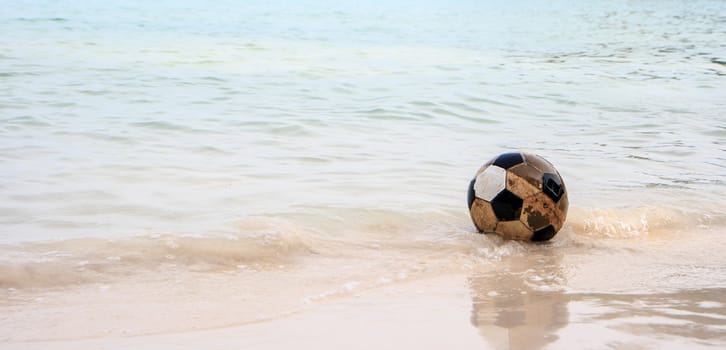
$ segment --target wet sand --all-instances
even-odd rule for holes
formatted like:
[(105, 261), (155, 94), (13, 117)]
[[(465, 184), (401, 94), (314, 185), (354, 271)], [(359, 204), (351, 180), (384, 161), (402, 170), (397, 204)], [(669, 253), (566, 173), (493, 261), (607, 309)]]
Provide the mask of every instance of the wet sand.
[[(342, 347), (355, 349), (388, 348), (441, 348), (452, 346), (459, 348), (481, 348), (483, 341), (469, 322), (469, 309), (471, 304), (464, 276), (442, 276), (391, 287), (374, 290), (331, 301), (304, 311), (268, 320), (241, 325), (198, 331), (177, 332), (135, 337), (114, 336), (110, 337), (31, 342), (10, 342), (3, 345), (4, 349), (105, 349), (135, 348), (140, 349), (176, 348), (193, 349), (203, 348), (210, 349), (247, 348), (264, 349), (311, 348), (333, 349)], [(189, 322), (180, 313), (178, 323)]]
[[(606, 250), (586, 248), (599, 243), (567, 235), (551, 245), (537, 246), (498, 241), (487, 255), (490, 262), (465, 264), (458, 260), (459, 269), (434, 268), (439, 258), (426, 251), (426, 255), (382, 256), (374, 265), (366, 267), (362, 260), (313, 258), (291, 269), (281, 266), (265, 271), (223, 273), (166, 271), (162, 274), (140, 274), (109, 284), (95, 283), (42, 292), (10, 291), (3, 300), (0, 337), (3, 349), (199, 349), (253, 348), (258, 349), (317, 348), (394, 349), (409, 348), (438, 349), (444, 348), (471, 349), (609, 348), (622, 349), (718, 349), (726, 345), (726, 289), (720, 287), (722, 258), (695, 255), (709, 240), (685, 242), (659, 239), (622, 241), (610, 240)], [(409, 275), (384, 270), (382, 263), (400, 265), (404, 260), (416, 265), (429, 260), (431, 267)], [(699, 276), (712, 275), (712, 279), (689, 279), (688, 270), (697, 270)], [(471, 235), (480, 244), (492, 241), (488, 238)], [(676, 256), (692, 256), (691, 260), (673, 261)], [(658, 257), (657, 252), (666, 249), (670, 256)], [(653, 247), (647, 255), (641, 247), (646, 244)], [(448, 262), (456, 259), (446, 252)]]

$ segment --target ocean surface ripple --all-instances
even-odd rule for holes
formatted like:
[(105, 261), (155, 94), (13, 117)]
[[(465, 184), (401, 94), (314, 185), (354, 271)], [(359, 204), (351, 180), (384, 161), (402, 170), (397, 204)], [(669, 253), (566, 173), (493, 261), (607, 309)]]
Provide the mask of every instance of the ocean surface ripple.
[[(415, 16), (407, 16), (408, 1), (374, 2), (362, 7), (341, 5), (331, 10), (321, 0), (296, 4), (255, 2), (240, 7), (224, 1), (200, 8), (195, 1), (153, 5), (81, 5), (72, 1), (46, 2), (41, 6), (7, 5), (0, 20), (0, 122), (0, 244), (83, 238), (120, 238), (159, 233), (191, 234), (237, 232), (238, 223), (248, 217), (298, 215), (298, 226), (316, 225), (315, 209), (394, 212), (403, 222), (410, 213), (445, 212), (468, 225), (463, 203), (465, 183), (482, 162), (503, 151), (514, 149), (537, 152), (555, 163), (566, 180), (574, 209), (619, 213), (609, 219), (613, 227), (627, 227), (639, 211), (673, 212), (688, 225), (707, 217), (722, 223), (726, 183), (726, 125), (723, 120), (726, 48), (722, 2), (704, 0), (652, 9), (648, 2), (582, 3), (555, 1), (545, 10), (522, 3), (504, 4), (465, 2), (456, 8), (435, 2), (417, 6)], [(361, 227), (379, 218), (359, 216), (348, 224)], [(572, 224), (588, 226), (586, 217)]]

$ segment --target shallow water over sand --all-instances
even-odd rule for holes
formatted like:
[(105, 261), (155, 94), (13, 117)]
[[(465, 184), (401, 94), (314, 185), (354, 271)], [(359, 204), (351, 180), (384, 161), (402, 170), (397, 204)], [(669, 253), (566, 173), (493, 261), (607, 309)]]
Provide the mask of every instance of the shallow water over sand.
[[(444, 333), (463, 337), (461, 347), (572, 348), (581, 343), (593, 347), (676, 348), (723, 347), (726, 341), (724, 233), (726, 194), (726, 79), (725, 4), (720, 0), (594, 3), (517, 1), (507, 3), (376, 1), (354, 6), (312, 0), (293, 5), (277, 2), (202, 2), (91, 4), (69, 1), (6, 5), (0, 18), (0, 88), (0, 338), (4, 345), (54, 347), (84, 339), (124, 348), (118, 337), (151, 336), (160, 345), (174, 337), (213, 337), (192, 331), (266, 333), (265, 327), (317, 324), (339, 327), (340, 334), (362, 335), (322, 316), (362, 314), (361, 323), (390, 329), (389, 337), (406, 335), (404, 319), (435, 329), (443, 325), (423, 318), (427, 313), (452, 322)], [(539, 153), (557, 166), (569, 190), (570, 212), (564, 228), (549, 245), (529, 245), (476, 234), (466, 211), (466, 186), (480, 164), (509, 149)], [(396, 345), (432, 347), (431, 339), (423, 337)], [(381, 318), (387, 307), (406, 314)], [(314, 346), (334, 348), (337, 343), (328, 338)], [(267, 348), (286, 347), (262, 336)]]
[[(722, 273), (726, 260), (722, 255), (706, 255), (702, 253), (722, 249), (723, 230), (708, 228), (642, 233), (638, 236), (610, 237), (568, 226), (550, 244), (532, 245), (473, 233), (455, 225), (459, 217), (438, 217), (397, 227), (389, 222), (375, 225), (370, 232), (356, 231), (333, 238), (298, 231), (256, 239), (160, 236), (113, 241), (89, 239), (17, 246), (7, 255), (15, 262), (2, 265), (3, 340), (11, 348), (76, 348), (80, 346), (122, 348), (130, 342), (166, 346), (181, 338), (207, 339), (209, 344), (225, 344), (221, 339), (248, 346), (263, 342), (262, 348), (284, 348), (290, 345), (279, 338), (292, 337), (307, 345), (331, 348), (354, 341), (360, 349), (388, 338), (387, 346), (414, 346), (434, 349), (444, 336), (462, 337), (446, 344), (459, 344), (463, 348), (509, 348), (513, 349), (590, 347), (679, 348), (719, 348), (726, 340), (726, 276)], [(415, 338), (406, 330), (414, 326), (433, 335)], [(305, 329), (337, 329), (339, 337), (314, 331), (300, 334)], [(381, 338), (367, 339), (363, 329), (376, 330)], [(278, 337), (266, 338), (270, 329), (277, 329)], [(683, 240), (682, 234), (695, 234), (695, 239)], [(448, 230), (440, 229), (448, 221)]]

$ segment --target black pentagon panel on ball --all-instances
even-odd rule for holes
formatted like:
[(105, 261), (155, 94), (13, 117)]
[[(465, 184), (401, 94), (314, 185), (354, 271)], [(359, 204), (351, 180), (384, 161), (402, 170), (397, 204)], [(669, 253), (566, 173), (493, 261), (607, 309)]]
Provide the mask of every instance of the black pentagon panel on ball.
[(468, 203), (468, 207), (471, 211), (471, 208), (475, 198), (474, 184), (476, 179), (472, 179), (470, 182), (468, 189), (467, 198)]
[(502, 168), (507, 169), (511, 167), (524, 162), (524, 158), (522, 157), (521, 153), (504, 153), (497, 157), (493, 164)]
[(545, 173), (542, 178), (542, 189), (545, 194), (550, 197), (556, 204), (562, 196), (564, 192), (563, 184), (561, 179), (559, 175), (554, 173)]
[(506, 221), (518, 220), (520, 217), (523, 203), (522, 199), (513, 193), (505, 189), (496, 196), (491, 202), (491, 204), (495, 214), (499, 220)]
[(535, 231), (531, 239), (532, 241), (539, 242), (547, 241), (551, 239), (556, 233), (556, 232), (555, 228), (551, 225), (548, 226), (542, 229)]

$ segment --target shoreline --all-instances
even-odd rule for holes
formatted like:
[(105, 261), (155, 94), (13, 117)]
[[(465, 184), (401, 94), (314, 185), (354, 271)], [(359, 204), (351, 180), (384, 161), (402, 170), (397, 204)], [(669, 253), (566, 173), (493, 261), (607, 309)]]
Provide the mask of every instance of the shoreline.
[[(312, 348), (395, 349), (408, 348), (439, 349), (452, 346), (458, 349), (520, 349), (601, 347), (719, 349), (726, 343), (726, 290), (721, 283), (696, 284), (684, 275), (697, 260), (682, 263), (628, 249), (581, 251), (561, 240), (556, 247), (542, 247), (512, 252), (510, 243), (499, 247), (500, 258), (456, 270), (433, 269), (376, 284), (387, 265), (379, 265), (362, 276), (344, 266), (363, 268), (362, 261), (314, 260), (288, 270), (204, 274), (189, 272), (173, 275), (161, 271), (108, 285), (91, 284), (28, 296), (27, 302), (3, 305), (0, 321), (0, 346), (4, 349), (213, 349), (246, 348), (265, 349)], [(705, 240), (684, 245), (675, 240), (668, 243), (680, 246), (673, 256), (692, 255), (709, 242)], [(703, 256), (700, 274), (719, 272), (720, 262)], [(664, 248), (665, 241), (646, 242), (656, 251)], [(414, 262), (409, 258), (388, 263)]]
[(471, 301), (465, 275), (455, 274), (430, 277), (368, 290), (323, 302), (308, 309), (272, 319), (204, 330), (195, 330), (126, 337), (113, 336), (49, 341), (4, 342), (3, 349), (77, 349), (81, 348), (112, 349), (130, 348), (141, 349), (168, 348), (190, 348), (227, 349), (233, 347), (264, 349), (278, 349), (295, 347), (331, 349), (343, 346), (356, 349), (418, 347), (435, 349), (453, 345), (462, 349), (481, 349), (484, 342), (470, 322)]

